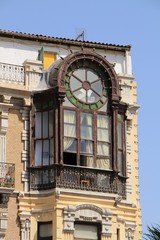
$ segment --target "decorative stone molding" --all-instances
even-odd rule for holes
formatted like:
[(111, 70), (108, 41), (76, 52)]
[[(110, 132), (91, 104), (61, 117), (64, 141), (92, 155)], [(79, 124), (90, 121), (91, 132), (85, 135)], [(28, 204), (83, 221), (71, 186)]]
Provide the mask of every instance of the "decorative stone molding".
[(127, 110), (127, 120), (132, 120), (134, 115), (135, 115), (140, 107), (139, 105), (130, 105)]
[(122, 101), (129, 104), (133, 104), (132, 95), (132, 85), (133, 79), (120, 79), (119, 81), (121, 89), (121, 93)]
[(125, 225), (125, 232), (126, 240), (133, 240), (134, 238), (134, 233), (136, 226), (136, 224), (130, 222), (126, 222)]
[(0, 240), (3, 239), (5, 239), (6, 229), (7, 231), (8, 214), (8, 211), (7, 210), (4, 210), (0, 211)]
[(75, 221), (90, 222), (94, 222), (101, 223), (102, 225), (102, 235), (109, 236), (113, 235), (112, 234), (111, 230), (112, 222), (111, 224), (112, 215), (111, 211), (105, 210), (107, 209), (102, 209), (96, 206), (97, 205), (87, 204), (83, 204), (78, 206), (77, 207), (68, 205), (68, 206), (64, 208), (64, 231), (67, 232), (73, 232), (74, 230), (74, 225)]
[(30, 109), (29, 107), (23, 107), (20, 111), (22, 118), (22, 119), (24, 123), (23, 125), (24, 127), (22, 131), (22, 136), (23, 148), (21, 157), (24, 164), (22, 175), (22, 182), (24, 182), (24, 191), (28, 191), (28, 187), (29, 177), (27, 170), (29, 158), (29, 115), (30, 117), (29, 113)]
[(30, 218), (31, 214), (27, 212), (23, 212), (19, 213), (19, 214), (21, 225), (21, 240), (30, 240)]
[(36, 88), (40, 82), (41, 78), (42, 80), (43, 72), (43, 66), (41, 61), (35, 60), (27, 60), (24, 62), (25, 74), (25, 86), (30, 90), (36, 89)]

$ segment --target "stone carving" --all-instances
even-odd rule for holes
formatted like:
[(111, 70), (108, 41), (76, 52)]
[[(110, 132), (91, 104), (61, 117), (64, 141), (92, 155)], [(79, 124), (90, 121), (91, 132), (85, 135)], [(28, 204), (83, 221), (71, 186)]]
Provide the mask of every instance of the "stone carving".
[(107, 209), (102, 209), (95, 205), (89, 204), (81, 204), (83, 205), (78, 205), (77, 207), (69, 205), (68, 206), (64, 208), (64, 231), (66, 232), (70, 231), (69, 232), (74, 231), (74, 225), (75, 221), (101, 223), (102, 227), (102, 234), (107, 236), (111, 236), (112, 234), (111, 230), (112, 222), (111, 224), (112, 215), (111, 211), (105, 210)]

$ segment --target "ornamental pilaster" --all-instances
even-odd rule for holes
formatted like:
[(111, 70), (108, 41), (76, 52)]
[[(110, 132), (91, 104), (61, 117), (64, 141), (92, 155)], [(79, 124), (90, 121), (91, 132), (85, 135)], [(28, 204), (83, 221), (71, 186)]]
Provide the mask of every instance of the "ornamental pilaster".
[(19, 214), (21, 226), (21, 231), (20, 229), (21, 233), (21, 240), (30, 240), (30, 218), (31, 214), (27, 212), (23, 212), (19, 213)]

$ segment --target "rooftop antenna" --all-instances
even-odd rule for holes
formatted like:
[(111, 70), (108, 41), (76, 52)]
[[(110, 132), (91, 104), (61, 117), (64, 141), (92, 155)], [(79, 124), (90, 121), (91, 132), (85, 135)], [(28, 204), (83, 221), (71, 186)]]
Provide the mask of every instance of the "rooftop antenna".
[(78, 34), (75, 40), (80, 40), (84, 41), (84, 29), (82, 32)]

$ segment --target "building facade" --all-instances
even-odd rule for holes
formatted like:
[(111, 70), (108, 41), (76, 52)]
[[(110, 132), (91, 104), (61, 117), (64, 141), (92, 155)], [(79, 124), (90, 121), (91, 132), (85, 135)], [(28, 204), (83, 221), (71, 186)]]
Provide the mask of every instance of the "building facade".
[(141, 211), (139, 195), (137, 115), (138, 110), (136, 84), (132, 71), (131, 54), (131, 46), (127, 46), (57, 38), (39, 35), (5, 31), (0, 30), (0, 37), (0, 239), (11, 240), (88, 240), (141, 240)]

